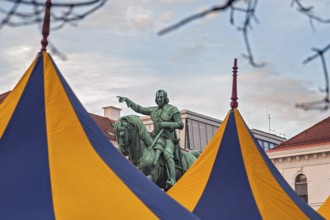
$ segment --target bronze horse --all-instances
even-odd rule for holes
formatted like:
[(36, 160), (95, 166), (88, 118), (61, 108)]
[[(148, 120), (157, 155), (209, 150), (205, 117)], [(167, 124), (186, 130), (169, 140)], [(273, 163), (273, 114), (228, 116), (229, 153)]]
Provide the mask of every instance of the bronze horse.
[[(166, 182), (168, 178), (167, 176), (166, 169), (163, 156), (161, 156), (158, 165), (153, 165), (155, 157), (155, 151), (152, 147), (153, 140), (150, 134), (141, 120), (137, 116), (133, 115), (128, 115), (120, 118), (116, 123), (112, 124), (114, 128), (116, 135), (119, 147), (119, 149), (132, 163), (152, 181), (157, 184), (161, 188), (167, 190)], [(178, 180), (193, 163), (197, 159), (194, 155), (186, 151), (180, 150), (179, 154), (181, 157), (180, 163), (176, 164), (176, 179)]]

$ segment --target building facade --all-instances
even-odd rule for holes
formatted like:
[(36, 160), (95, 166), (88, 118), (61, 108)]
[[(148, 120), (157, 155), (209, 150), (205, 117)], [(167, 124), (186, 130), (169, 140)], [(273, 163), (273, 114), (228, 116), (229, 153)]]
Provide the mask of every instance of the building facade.
[[(180, 147), (189, 150), (198, 150), (202, 151), (207, 145), (210, 140), (214, 135), (223, 121), (204, 115), (191, 111), (184, 109), (180, 111), (182, 119), (184, 126), (184, 130), (177, 130), (177, 135), (180, 140)], [(118, 120), (121, 115), (121, 109), (117, 107), (111, 106), (103, 107), (104, 112), (104, 116), (97, 115), (90, 113), (90, 115), (109, 140), (116, 146), (118, 146), (115, 136), (114, 131), (111, 124)], [(276, 135), (265, 132), (255, 129), (251, 129), (252, 133), (254, 134), (258, 141), (261, 146), (266, 150), (268, 150), (285, 141), (285, 138), (280, 137)], [(140, 116), (141, 119), (146, 126), (149, 131), (153, 131), (154, 129), (153, 123), (149, 116)], [(5, 92), (7, 93), (0, 94), (0, 104), (6, 97), (11, 91)]]
[(283, 143), (273, 149), (266, 152), (269, 157), (285, 179), (302, 199), (309, 203), (309, 205), (315, 209), (318, 209), (328, 197), (330, 194), (330, 117), (309, 128)]
[[(183, 109), (184, 110), (180, 110), (181, 115), (184, 126), (184, 130), (177, 130), (177, 135), (180, 139), (180, 146), (185, 149), (190, 150), (198, 150), (202, 151), (207, 145), (218, 129), (222, 122), (221, 120), (217, 119), (204, 115), (191, 111)], [(261, 146), (266, 150), (270, 149), (285, 141), (286, 139), (282, 137), (272, 134), (255, 129), (250, 129), (258, 141)], [(154, 129), (153, 124), (149, 116), (142, 116), (141, 119), (146, 126), (149, 131), (151, 131)]]
[(250, 129), (261, 147), (266, 151), (272, 149), (283, 142), (286, 141), (286, 138), (270, 133), (266, 132), (256, 129)]

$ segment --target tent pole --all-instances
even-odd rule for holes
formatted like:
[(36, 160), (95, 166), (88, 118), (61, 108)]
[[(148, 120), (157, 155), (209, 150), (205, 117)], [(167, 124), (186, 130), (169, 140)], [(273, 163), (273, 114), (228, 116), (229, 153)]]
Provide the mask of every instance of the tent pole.
[(47, 37), (48, 37), (50, 30), (50, 12), (51, 4), (52, 6), (51, 0), (46, 0), (45, 5), (45, 11), (43, 23), (42, 30), (43, 40), (42, 38), (41, 44), (42, 46), (41, 51), (46, 51), (46, 50), (48, 43)]
[(233, 79), (232, 90), (232, 94), (230, 106), (232, 108), (236, 108), (238, 107), (237, 96), (237, 68), (238, 70), (237, 64), (237, 60), (235, 57), (234, 61), (233, 72), (232, 70), (233, 74)]

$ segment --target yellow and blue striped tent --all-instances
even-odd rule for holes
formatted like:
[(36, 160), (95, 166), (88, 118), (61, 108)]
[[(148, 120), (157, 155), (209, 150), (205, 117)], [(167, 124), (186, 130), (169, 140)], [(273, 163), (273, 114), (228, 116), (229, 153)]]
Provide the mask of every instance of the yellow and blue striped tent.
[[(271, 220), (288, 219), (293, 220), (314, 219), (312, 220), (323, 219), (320, 215), (309, 206), (294, 192), (269, 159), (252, 134), (238, 111), (236, 103), (228, 113), (224, 121), (197, 160), (184, 175), (167, 193), (185, 207), (202, 219), (212, 220), (213, 219), (224, 219), (237, 220), (246, 219), (251, 220), (264, 219)], [(236, 79), (234, 76), (233, 90), (236, 95)], [(232, 102), (236, 101), (237, 97), (234, 98)], [(238, 69), (235, 64), (234, 68)]]
[(0, 219), (40, 220), (61, 219), (94, 219), (98, 220), (109, 219), (196, 219), (196, 217), (176, 202), (149, 180), (123, 157), (98, 128), (72, 91), (48, 53), (40, 52), (16, 86), (0, 106)]
[(330, 220), (330, 196), (329, 196), (326, 201), (321, 205), (323, 206), (320, 206), (318, 210), (317, 210), (319, 214), (320, 214), (326, 219)]

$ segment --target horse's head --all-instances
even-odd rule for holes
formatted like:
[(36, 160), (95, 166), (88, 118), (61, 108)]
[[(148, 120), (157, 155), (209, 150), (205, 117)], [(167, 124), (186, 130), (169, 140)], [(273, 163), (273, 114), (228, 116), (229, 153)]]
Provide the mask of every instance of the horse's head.
[(112, 124), (112, 125), (114, 129), (116, 138), (119, 146), (119, 150), (126, 156), (128, 155), (128, 148), (131, 143), (134, 133), (134, 126), (130, 123), (123, 117), (116, 122)]
[(140, 156), (145, 149), (148, 149), (148, 145), (150, 147), (153, 141), (145, 126), (141, 120), (137, 116), (133, 115), (128, 115), (122, 117), (115, 123), (113, 125), (115, 132), (120, 151), (125, 155), (130, 154), (129, 157), (135, 157), (135, 159)]

